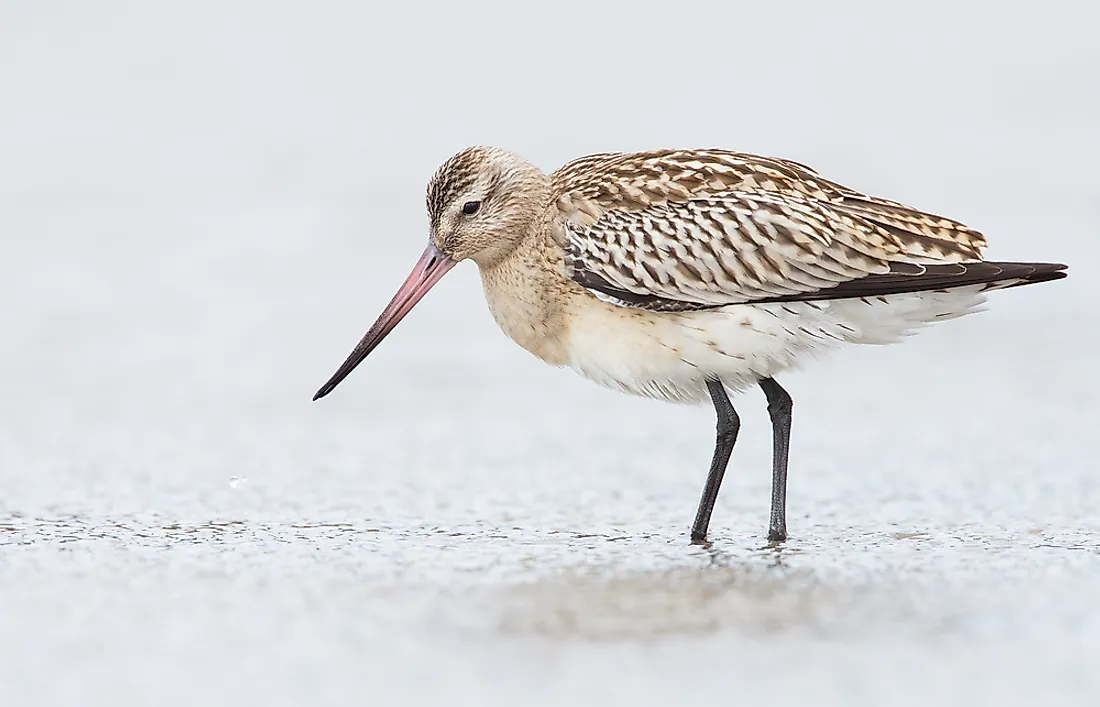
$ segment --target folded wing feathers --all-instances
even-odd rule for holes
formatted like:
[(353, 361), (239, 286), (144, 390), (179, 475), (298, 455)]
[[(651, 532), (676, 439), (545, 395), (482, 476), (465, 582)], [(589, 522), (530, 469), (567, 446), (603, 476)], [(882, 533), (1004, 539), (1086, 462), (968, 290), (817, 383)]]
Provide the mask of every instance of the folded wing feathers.
[(900, 203), (868, 196), (824, 179), (808, 167), (792, 161), (718, 150), (670, 150), (647, 153), (607, 153), (590, 155), (565, 165), (553, 175), (562, 227), (555, 231), (567, 253), (566, 266), (575, 280), (614, 299), (650, 308), (697, 308), (744, 302), (794, 298), (868, 276), (912, 278), (906, 263), (944, 263), (979, 260), (986, 241), (982, 234), (952, 220), (918, 211)]
[[(568, 203), (575, 201), (589, 212), (582, 220), (595, 221), (606, 209), (635, 210), (667, 202), (699, 198), (719, 198), (738, 191), (757, 191), (800, 194), (831, 205), (836, 211), (889, 229), (912, 256), (937, 260), (979, 259), (987, 241), (982, 234), (956, 221), (921, 211), (897, 202), (867, 195), (823, 178), (810, 168), (794, 161), (722, 150), (664, 150), (645, 153), (604, 153), (586, 156), (565, 165), (554, 174), (556, 192)], [(575, 209), (568, 207), (561, 210), (568, 215)]]
[(825, 288), (862, 275), (889, 272), (889, 259), (901, 252), (894, 236), (876, 227), (832, 212), (827, 207), (797, 195), (734, 192), (721, 199), (695, 199), (684, 202), (670, 202), (643, 210), (606, 212), (592, 228), (565, 227), (568, 237), (566, 264), (574, 279), (583, 272), (589, 282), (597, 279), (618, 291), (714, 306), (796, 294)]

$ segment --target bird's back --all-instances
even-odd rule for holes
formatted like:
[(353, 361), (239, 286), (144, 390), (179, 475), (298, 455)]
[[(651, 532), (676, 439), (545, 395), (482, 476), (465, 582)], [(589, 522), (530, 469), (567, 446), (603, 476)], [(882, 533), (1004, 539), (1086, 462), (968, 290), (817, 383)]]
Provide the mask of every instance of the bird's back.
[(957, 221), (916, 209), (898, 202), (871, 196), (823, 178), (813, 169), (796, 161), (718, 149), (684, 150), (670, 149), (630, 153), (604, 153), (589, 155), (567, 163), (552, 174), (554, 195), (561, 213), (579, 224), (591, 225), (608, 211), (635, 211), (662, 205), (703, 199), (718, 200), (738, 194), (761, 193), (820, 203), (843, 215), (863, 221), (889, 234), (900, 252), (911, 258), (950, 262), (980, 259), (987, 240), (981, 233)]

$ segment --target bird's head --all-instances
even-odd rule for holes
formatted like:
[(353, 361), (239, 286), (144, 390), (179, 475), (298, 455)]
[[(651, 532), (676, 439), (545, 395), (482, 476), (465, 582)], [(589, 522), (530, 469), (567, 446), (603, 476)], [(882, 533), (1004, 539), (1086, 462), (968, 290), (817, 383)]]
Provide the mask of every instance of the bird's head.
[(340, 368), (314, 396), (315, 400), (328, 394), (367, 356), (429, 290), (458, 262), (472, 258), (480, 267), (489, 267), (507, 257), (546, 213), (550, 195), (550, 178), (533, 165), (509, 151), (488, 147), (470, 147), (449, 158), (437, 171), (428, 184), (426, 202), (430, 226), (429, 242), (422, 256), (389, 304)]
[(488, 147), (470, 147), (454, 155), (439, 168), (428, 184), (426, 199), (431, 235), (429, 247), (433, 246), (441, 253), (455, 262), (470, 259), (485, 267), (508, 255), (518, 242), (545, 212), (550, 190), (548, 177), (532, 164), (509, 151)]

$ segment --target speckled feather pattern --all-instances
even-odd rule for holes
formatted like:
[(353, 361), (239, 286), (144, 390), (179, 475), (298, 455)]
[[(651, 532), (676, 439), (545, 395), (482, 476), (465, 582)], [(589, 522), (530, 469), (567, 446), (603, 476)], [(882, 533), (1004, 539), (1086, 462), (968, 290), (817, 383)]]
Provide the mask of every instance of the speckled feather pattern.
[(658, 309), (673, 303), (707, 306), (752, 302), (824, 289), (862, 276), (891, 273), (891, 262), (954, 262), (980, 259), (985, 240), (981, 234), (953, 220), (928, 214), (892, 201), (871, 197), (823, 179), (807, 167), (793, 162), (718, 150), (593, 155), (568, 164), (553, 175), (557, 207), (562, 216), (567, 269), (576, 281), (604, 292), (619, 291), (650, 296)]
[(700, 199), (723, 199), (750, 192), (772, 193), (787, 198), (801, 196), (830, 207), (836, 213), (863, 220), (893, 234), (903, 251), (912, 257), (939, 260), (979, 259), (987, 241), (982, 234), (956, 221), (921, 211), (897, 202), (863, 194), (820, 177), (814, 170), (797, 162), (723, 150), (665, 150), (637, 153), (609, 153), (587, 156), (566, 164), (552, 175), (557, 205), (565, 218), (581, 226), (592, 226), (606, 211), (637, 211), (668, 203)]

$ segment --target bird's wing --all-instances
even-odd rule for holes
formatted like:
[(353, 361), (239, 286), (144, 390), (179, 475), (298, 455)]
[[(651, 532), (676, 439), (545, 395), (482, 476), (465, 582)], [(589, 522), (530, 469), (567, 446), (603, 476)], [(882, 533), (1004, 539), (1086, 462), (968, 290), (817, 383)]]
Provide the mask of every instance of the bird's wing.
[(980, 263), (984, 236), (958, 222), (925, 213), (899, 203), (868, 196), (821, 178), (806, 166), (790, 161), (716, 150), (593, 154), (566, 165), (552, 176), (560, 225), (556, 230), (569, 276), (590, 290), (622, 304), (655, 309), (691, 309), (742, 303), (863, 296), (964, 285), (997, 274)]
[(697, 199), (724, 199), (742, 192), (801, 196), (829, 207), (833, 216), (846, 216), (890, 234), (907, 257), (925, 262), (954, 262), (980, 260), (986, 241), (982, 234), (958, 222), (885, 199), (867, 195), (823, 178), (809, 167), (793, 161), (725, 150), (665, 150), (641, 153), (605, 153), (586, 156), (567, 164), (553, 174), (555, 197), (562, 217), (581, 227), (593, 225), (606, 211), (632, 211)]
[(564, 263), (570, 276), (581, 285), (622, 303), (659, 309), (695, 308), (764, 301), (815, 293), (870, 275), (890, 274), (890, 261), (903, 251), (891, 233), (835, 212), (804, 197), (761, 192), (734, 192), (721, 199), (689, 199), (631, 211), (609, 210), (587, 229), (565, 225), (568, 241)]

